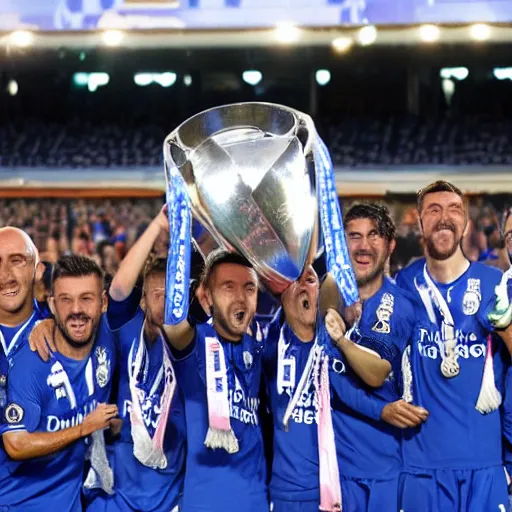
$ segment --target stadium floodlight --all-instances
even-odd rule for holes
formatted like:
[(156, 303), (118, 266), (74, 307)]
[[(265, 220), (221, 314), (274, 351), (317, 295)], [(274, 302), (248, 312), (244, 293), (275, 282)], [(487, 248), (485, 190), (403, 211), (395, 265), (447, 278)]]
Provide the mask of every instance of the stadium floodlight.
[(102, 72), (96, 72), (94, 73), (90, 73), (88, 79), (88, 88), (90, 92), (95, 92), (99, 87), (104, 86), (108, 84), (110, 80), (109, 74)]
[(301, 34), (301, 29), (294, 24), (290, 22), (282, 22), (277, 25), (275, 29), (275, 36), (277, 40), (281, 43), (285, 44), (289, 44), (297, 42), (300, 38)]
[(470, 34), (473, 40), (478, 41), (485, 41), (489, 39), (491, 35), (491, 29), (488, 25), (484, 24), (475, 24), (470, 26)]
[(334, 50), (340, 53), (346, 52), (347, 51), (351, 48), (353, 44), (353, 40), (351, 38), (347, 37), (341, 37), (334, 39), (331, 43), (331, 44)]
[(464, 67), (448, 67), (446, 68), (441, 68), (440, 73), (440, 77), (443, 79), (449, 79), (464, 80), (468, 77), (469, 73), (468, 68)]
[(175, 84), (177, 77), (176, 73), (170, 72), (165, 72), (163, 73), (154, 75), (154, 81), (161, 85), (160, 86), (165, 88), (170, 87)]
[(422, 25), (419, 29), (420, 37), (423, 42), (430, 43), (437, 42), (440, 37), (440, 31), (439, 27), (435, 25), (428, 24), (426, 25)]
[(247, 70), (243, 72), (242, 77), (244, 81), (248, 84), (252, 86), (255, 86), (260, 83), (263, 77), (262, 73), (260, 71), (256, 70)]
[(105, 45), (114, 47), (115, 46), (119, 46), (122, 41), (124, 38), (124, 34), (122, 31), (116, 30), (107, 30), (102, 34), (102, 38)]
[(494, 68), (493, 73), (496, 79), (501, 80), (512, 80), (512, 68), (510, 67), (506, 67), (502, 68)]
[(153, 82), (153, 75), (150, 73), (136, 73), (134, 76), (134, 81), (136, 85), (143, 87), (149, 85)]
[(7, 92), (12, 96), (16, 96), (19, 90), (18, 84), (16, 81), (16, 80), (11, 79), (8, 83), (7, 88)]
[(376, 27), (372, 25), (368, 25), (360, 29), (358, 35), (358, 39), (359, 43), (363, 46), (368, 46), (372, 44), (376, 41), (377, 37), (377, 31)]
[(29, 31), (23, 30), (18, 30), (11, 33), (9, 37), (9, 40), (11, 44), (18, 47), (23, 48), (29, 47), (33, 42), (35, 37), (33, 33)]
[(188, 87), (192, 85), (192, 76), (188, 74), (185, 74), (183, 78), (183, 82), (186, 87)]
[(330, 82), (331, 78), (331, 74), (329, 70), (325, 69), (320, 69), (316, 71), (316, 79), (317, 83), (321, 86), (325, 86), (326, 85)]
[(87, 86), (89, 81), (89, 73), (79, 72), (73, 75), (73, 80), (76, 86), (84, 87)]

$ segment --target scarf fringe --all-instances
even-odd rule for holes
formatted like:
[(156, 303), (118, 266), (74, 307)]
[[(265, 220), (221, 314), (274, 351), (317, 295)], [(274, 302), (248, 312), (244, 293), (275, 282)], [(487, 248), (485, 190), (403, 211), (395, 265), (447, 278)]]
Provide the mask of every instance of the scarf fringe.
[(402, 399), (408, 403), (412, 403), (413, 401), (412, 387), (413, 383), (413, 376), (411, 364), (410, 360), (411, 352), (411, 346), (409, 345), (404, 351), (402, 357), (401, 370), (402, 368), (403, 392)]
[(167, 468), (168, 464), (167, 458), (161, 449), (159, 450), (155, 450), (153, 440), (146, 435), (141, 435), (138, 429), (134, 429), (132, 424), (132, 437), (134, 444), (134, 449), (133, 451), (134, 455), (139, 462), (145, 466), (154, 469), (158, 469), (162, 470)]
[(502, 400), (501, 392), (496, 388), (493, 364), (492, 349), (492, 342), (490, 336), (487, 341), (486, 357), (481, 387), (478, 399), (475, 407), (480, 413), (485, 414), (491, 413), (500, 407)]
[(212, 449), (223, 449), (230, 454), (238, 453), (239, 449), (239, 443), (232, 429), (226, 430), (222, 430), (211, 427), (209, 427), (204, 443), (205, 446)]
[(91, 466), (84, 484), (84, 488), (91, 489), (100, 488), (105, 492), (111, 496), (114, 492), (114, 477), (112, 469), (109, 464), (106, 454), (105, 445), (104, 434), (102, 430), (91, 433), (91, 444), (89, 457), (88, 457), (91, 462)]

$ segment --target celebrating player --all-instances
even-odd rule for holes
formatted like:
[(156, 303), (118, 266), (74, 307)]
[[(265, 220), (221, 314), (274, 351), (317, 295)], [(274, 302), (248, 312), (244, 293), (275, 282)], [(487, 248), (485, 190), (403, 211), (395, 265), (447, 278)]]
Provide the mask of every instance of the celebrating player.
[(249, 262), (239, 255), (219, 250), (210, 253), (206, 261), (201, 286), (203, 308), (212, 315), (212, 322), (193, 326), (195, 322), (190, 318), (175, 326), (164, 326), (178, 360), (175, 366), (179, 383), (184, 395), (187, 431), (187, 459), (182, 512), (222, 512), (243, 510), (247, 512), (268, 512), (269, 507), (266, 488), (264, 450), (258, 414), (263, 343), (259, 327), (253, 320), (257, 305), (258, 279)]
[[(410, 357), (412, 380), (409, 390), (414, 401), (430, 411), (429, 419), (420, 429), (407, 433), (403, 443), (403, 453), (406, 472), (401, 509), (408, 511), (463, 511), (504, 510), (508, 502), (506, 481), (502, 463), (501, 429), (499, 409), (501, 398), (495, 384), (495, 374), (501, 362), (498, 357), (493, 358), (496, 349), (490, 335), (495, 329), (488, 316), (496, 304), (495, 288), (500, 283), (502, 274), (499, 270), (468, 261), (461, 251), (461, 241), (468, 221), (462, 193), (455, 185), (439, 180), (418, 193), (418, 208), (427, 259), (406, 269), (398, 275), (397, 284), (411, 291), (417, 299), (416, 323)], [(509, 328), (498, 332), (511, 351), (511, 336)]]
[[(115, 394), (123, 423), (120, 436), (113, 444), (112, 464), (115, 469), (115, 495), (109, 496), (103, 492), (93, 497), (87, 507), (87, 511), (100, 512), (121, 511), (170, 512), (177, 504), (182, 492), (185, 456), (185, 420), (182, 400), (178, 389), (173, 365), (161, 332), (164, 314), (166, 260), (158, 259), (151, 261), (143, 268), (155, 242), (161, 234), (168, 231), (168, 220), (163, 209), (131, 249), (123, 261), (110, 286), (107, 316), (110, 328), (115, 330), (119, 359), (119, 377)], [(136, 288), (136, 282), (143, 269), (142, 299)]]
[[(428, 413), (423, 408), (413, 407), (400, 400), (398, 376), (399, 378), (403, 351), (411, 339), (414, 325), (414, 308), (406, 293), (391, 282), (384, 274), (386, 264), (395, 246), (395, 227), (386, 207), (372, 204), (356, 204), (345, 215), (345, 229), (348, 247), (362, 302), (362, 314), (354, 328), (345, 336), (343, 322), (335, 311), (329, 310), (326, 319), (326, 326), (329, 333), (336, 342), (347, 363), (347, 371), (355, 386), (371, 391), (375, 398), (387, 402), (393, 402), (397, 420), (395, 425), (403, 428), (415, 426), (426, 420)], [(402, 462), (400, 442), (401, 433), (396, 427), (382, 423), (375, 418), (369, 419), (340, 404), (340, 408), (335, 406), (333, 416), (339, 465), (342, 481), (343, 497), (346, 511), (398, 511), (399, 493), (399, 479), (402, 468)]]
[(8, 399), (10, 404), (6, 407), (3, 440), (5, 449), (12, 460), (3, 462), (2, 471), (9, 471), (9, 478), (3, 479), (0, 491), (0, 505), (14, 512), (38, 512), (51, 509), (66, 512), (77, 512), (82, 510), (80, 499), (85, 460), (88, 449), (86, 438), (92, 434), (90, 442), (91, 482), (96, 477), (100, 485), (110, 489), (112, 476), (106, 458), (102, 429), (108, 428), (117, 414), (117, 405), (106, 405), (110, 392), (112, 371), (115, 364), (115, 352), (112, 338), (101, 316), (106, 300), (103, 290), (103, 274), (97, 265), (88, 258), (74, 256), (60, 259), (54, 270), (52, 280), (52, 293), (49, 304), (55, 319), (53, 343), (57, 349), (45, 363), (25, 342), (15, 356), (9, 374)]

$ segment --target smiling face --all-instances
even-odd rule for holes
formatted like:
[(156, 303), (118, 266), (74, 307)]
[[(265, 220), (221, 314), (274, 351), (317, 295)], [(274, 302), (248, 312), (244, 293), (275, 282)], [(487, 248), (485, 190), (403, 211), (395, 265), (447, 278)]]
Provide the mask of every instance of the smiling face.
[(506, 246), (511, 262), (512, 264), (512, 214), (509, 214), (509, 215), (506, 221), (504, 229), (504, 238)]
[(426, 251), (431, 258), (435, 260), (442, 261), (448, 259), (459, 249), (467, 224), (467, 217), (462, 198), (456, 193), (447, 191), (428, 193), (424, 198), (420, 217)]
[(379, 232), (377, 224), (373, 219), (367, 218), (357, 218), (347, 222), (346, 226), (347, 240), (348, 247), (358, 286), (362, 287), (383, 276), (387, 260), (393, 250), (394, 244), (394, 240), (390, 242), (382, 235)]
[(320, 286), (318, 276), (314, 270), (310, 265), (303, 273), (298, 280), (292, 283), (283, 293), (281, 299), (287, 322), (291, 325), (300, 325), (300, 326), (314, 329), (316, 324), (317, 308), (318, 299)]
[(43, 268), (37, 261), (37, 254), (32, 242), (22, 231), (14, 228), (2, 228), (0, 232), (0, 316), (6, 318), (19, 312), (32, 307), (34, 283), (41, 277)]
[(84, 276), (58, 278), (53, 285), (53, 295), (50, 300), (50, 306), (55, 317), (56, 323), (64, 338), (71, 346), (79, 348), (93, 342), (101, 318), (102, 310), (106, 300), (101, 279), (95, 274)]
[(235, 263), (219, 263), (214, 268), (206, 288), (206, 298), (212, 314), (214, 327), (221, 336), (232, 341), (237, 341), (242, 338), (254, 316), (257, 306), (257, 296), (258, 292), (256, 272), (251, 268)]

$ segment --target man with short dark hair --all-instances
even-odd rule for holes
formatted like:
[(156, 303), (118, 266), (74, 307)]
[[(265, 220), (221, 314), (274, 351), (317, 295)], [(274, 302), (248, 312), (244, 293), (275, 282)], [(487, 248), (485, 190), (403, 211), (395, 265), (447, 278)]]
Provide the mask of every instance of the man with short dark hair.
[(412, 292), (417, 301), (415, 326), (408, 365), (411, 377), (405, 390), (412, 400), (429, 410), (431, 416), (420, 429), (406, 433), (403, 445), (405, 473), (401, 508), (406, 511), (476, 511), (505, 510), (508, 502), (506, 481), (502, 461), (500, 409), (501, 397), (494, 381), (503, 369), (495, 340), (490, 335), (495, 331), (511, 351), (512, 344), (511, 328), (501, 324), (494, 314), (497, 302), (496, 290), (503, 278), (500, 270), (466, 260), (461, 248), (461, 242), (468, 220), (462, 191), (450, 182), (438, 181), (426, 187), (418, 193), (419, 220), (425, 245), (426, 258), (403, 270), (397, 277), (397, 285)]
[[(9, 372), (8, 403), (5, 412), (5, 424), (3, 428), (3, 441), (6, 452), (12, 458), (2, 463), (9, 472), (0, 489), (0, 507), (5, 507), (14, 512), (38, 512), (51, 509), (67, 512), (82, 511), (80, 500), (86, 454), (90, 445), (91, 481), (97, 478), (107, 489), (111, 484), (111, 471), (107, 464), (102, 431), (110, 426), (118, 411), (116, 405), (107, 405), (110, 393), (112, 371), (115, 365), (115, 348), (107, 327), (102, 321), (102, 310), (106, 305), (102, 271), (93, 261), (85, 257), (62, 257), (55, 266), (52, 278), (52, 289), (49, 304), (55, 320), (51, 342), (57, 349), (45, 363), (26, 343), (15, 355)], [(89, 445), (86, 440), (92, 435)]]
[[(185, 438), (186, 431), (183, 403), (170, 353), (161, 331), (164, 321), (166, 259), (147, 259), (157, 238), (168, 231), (168, 221), (163, 209), (155, 218), (130, 250), (122, 262), (110, 286), (107, 316), (110, 328), (114, 331), (117, 344), (119, 364), (118, 377), (114, 393), (123, 423), (119, 437), (114, 440), (109, 457), (115, 472), (114, 494), (110, 496), (104, 492), (88, 495), (87, 512), (139, 511), (152, 512), (171, 512), (177, 505), (182, 494), (186, 445)], [(143, 276), (142, 291), (136, 286), (141, 272)]]
[(347, 334), (340, 316), (334, 311), (329, 309), (326, 319), (327, 330), (339, 348), (347, 365), (346, 376), (358, 389), (369, 392), (376, 402), (390, 403), (382, 412), (382, 419), (392, 425), (381, 422), (379, 417), (366, 417), (339, 401), (333, 402), (333, 417), (344, 504), (343, 511), (394, 512), (399, 508), (399, 479), (402, 471), (401, 436), (400, 428), (414, 427), (426, 421), (429, 413), (423, 408), (413, 406), (401, 400), (401, 387), (400, 383), (402, 355), (412, 337), (415, 315), (413, 303), (408, 295), (385, 276), (385, 267), (395, 247), (395, 227), (386, 207), (378, 204), (356, 204), (347, 211), (344, 221), (347, 244), (362, 303), (362, 313), (355, 325)]
[(175, 326), (165, 326), (165, 331), (174, 349), (178, 379), (184, 395), (187, 431), (187, 459), (182, 512), (223, 512), (243, 510), (247, 512), (268, 512), (269, 507), (266, 486), (266, 468), (261, 430), (258, 415), (263, 346), (262, 334), (259, 326), (253, 320), (257, 304), (258, 278), (250, 263), (241, 256), (217, 249), (207, 257), (198, 295), (204, 310), (213, 318), (209, 323), (197, 324), (190, 314), (188, 319)]

